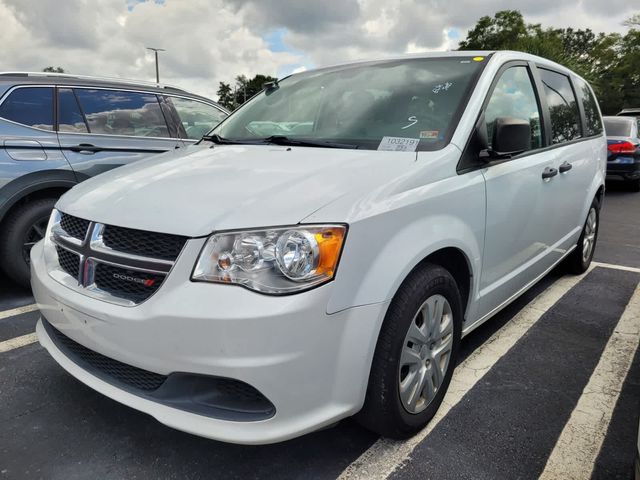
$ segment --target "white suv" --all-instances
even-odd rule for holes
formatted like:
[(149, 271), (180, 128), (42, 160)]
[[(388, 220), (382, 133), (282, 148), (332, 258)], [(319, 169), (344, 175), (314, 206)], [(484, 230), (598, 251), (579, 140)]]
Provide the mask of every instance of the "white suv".
[(401, 438), (415, 433), (435, 415), (450, 382), (461, 338), (506, 306), (564, 259), (572, 272), (585, 272), (593, 256), (604, 185), (607, 148), (598, 107), (588, 83), (557, 63), (517, 52), (455, 52), (343, 65), (306, 72), (272, 83), (194, 146), (109, 172), (75, 187), (58, 201), (44, 241), (32, 249), (32, 287), (42, 314), (37, 330), (41, 343), (61, 366), (90, 387), (180, 430), (224, 441), (253, 444), (281, 441), (321, 428), (353, 414), (367, 427), (386, 436)]

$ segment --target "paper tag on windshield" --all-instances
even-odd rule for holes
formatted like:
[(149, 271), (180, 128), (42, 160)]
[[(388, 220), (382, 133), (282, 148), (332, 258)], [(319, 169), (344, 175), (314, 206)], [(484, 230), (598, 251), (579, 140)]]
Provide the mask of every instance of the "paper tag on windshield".
[(377, 150), (382, 151), (396, 151), (411, 152), (415, 151), (420, 141), (419, 139), (398, 137), (390, 137), (386, 136), (382, 138)]

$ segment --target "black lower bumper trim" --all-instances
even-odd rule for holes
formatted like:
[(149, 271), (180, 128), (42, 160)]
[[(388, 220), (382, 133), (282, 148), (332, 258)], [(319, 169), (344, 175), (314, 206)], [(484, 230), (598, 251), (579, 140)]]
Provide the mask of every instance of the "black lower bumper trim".
[(122, 390), (170, 407), (213, 418), (232, 421), (257, 421), (271, 418), (275, 413), (275, 408), (271, 402), (255, 388), (243, 382), (227, 378), (180, 372), (176, 372), (165, 376), (129, 365), (110, 358), (81, 345), (63, 334), (42, 317), (42, 323), (48, 335), (57, 348), (71, 361), (92, 375)]

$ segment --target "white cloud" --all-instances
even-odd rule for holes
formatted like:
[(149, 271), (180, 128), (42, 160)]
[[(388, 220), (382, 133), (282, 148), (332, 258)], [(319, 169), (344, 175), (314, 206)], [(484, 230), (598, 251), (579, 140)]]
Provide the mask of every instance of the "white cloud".
[[(168, 0), (163, 2), (127, 0), (64, 0), (0, 0), (0, 43), (3, 47), (0, 70), (40, 70), (46, 66), (61, 66), (71, 73), (115, 76), (153, 81), (155, 75), (153, 55), (144, 48), (150, 46), (167, 49), (160, 53), (160, 73), (162, 82), (175, 84), (214, 98), (219, 81), (231, 81), (237, 74), (251, 76), (257, 73), (275, 75), (356, 59), (373, 58), (401, 53), (454, 49), (481, 15), (492, 15), (501, 9), (520, 9), (528, 22), (557, 27), (591, 28), (597, 32), (625, 31), (621, 22), (639, 8), (634, 0), (427, 0)], [(283, 45), (271, 46), (265, 38), (280, 29)]]

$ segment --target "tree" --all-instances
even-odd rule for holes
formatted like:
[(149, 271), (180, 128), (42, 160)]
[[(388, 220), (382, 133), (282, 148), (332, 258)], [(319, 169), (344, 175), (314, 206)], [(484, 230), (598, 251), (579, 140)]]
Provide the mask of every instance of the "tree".
[(58, 66), (59, 67), (48, 66), (42, 70), (43, 72), (60, 73), (65, 73), (64, 69), (62, 67)]
[(218, 98), (218, 103), (227, 109), (232, 110), (235, 106), (235, 102), (232, 89), (230, 84), (224, 82), (220, 82), (219, 87), (217, 92)]
[(276, 78), (266, 75), (258, 74), (249, 80), (245, 75), (237, 75), (233, 89), (229, 83), (220, 82), (217, 93), (218, 97), (218, 102), (230, 110), (233, 110), (262, 90), (264, 83), (276, 81)]
[(624, 107), (640, 106), (640, 28), (640, 14), (634, 15), (624, 24), (631, 28), (626, 35), (615, 34), (595, 33), (589, 29), (562, 29), (544, 28), (539, 24), (527, 24), (519, 11), (507, 10), (495, 13), (494, 17), (485, 16), (479, 19), (459, 46), (459, 50), (496, 50), (509, 49), (523, 51), (547, 58), (569, 68), (588, 80), (596, 92), (601, 108), (605, 114), (614, 114)]

